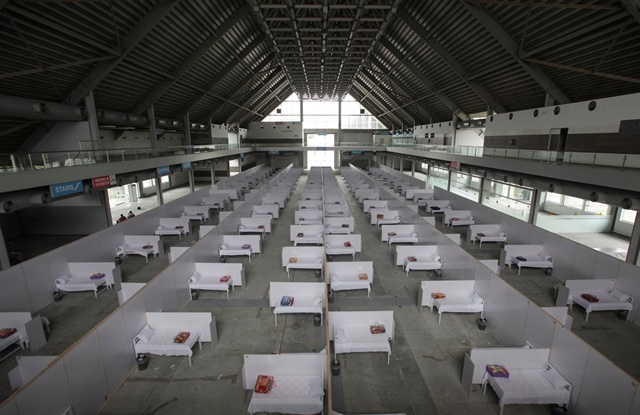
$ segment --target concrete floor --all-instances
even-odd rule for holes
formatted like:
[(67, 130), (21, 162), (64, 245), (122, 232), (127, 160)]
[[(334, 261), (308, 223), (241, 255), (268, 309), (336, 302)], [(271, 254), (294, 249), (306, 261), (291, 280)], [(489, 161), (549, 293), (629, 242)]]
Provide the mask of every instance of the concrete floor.
[[(475, 389), (469, 399), (461, 388), (460, 381), (464, 353), (474, 347), (493, 347), (499, 344), (489, 331), (479, 331), (476, 326), (476, 314), (445, 314), (438, 325), (437, 314), (417, 311), (416, 303), (420, 281), (433, 276), (415, 272), (408, 278), (392, 264), (393, 251), (380, 243), (378, 233), (339, 178), (356, 222), (356, 233), (362, 234), (364, 250), (361, 260), (373, 260), (376, 276), (370, 299), (363, 291), (339, 292), (329, 310), (353, 311), (375, 309), (393, 310), (397, 324), (390, 365), (383, 354), (371, 353), (340, 355), (341, 375), (331, 377), (333, 410), (343, 413), (404, 413), (408, 415), (429, 414), (498, 414), (499, 410), (495, 394), (489, 389), (486, 395)], [(205, 344), (201, 350), (195, 349), (192, 368), (185, 357), (151, 356), (148, 370), (134, 369), (128, 379), (101, 411), (105, 414), (176, 414), (180, 413), (245, 414), (249, 396), (242, 391), (241, 380), (243, 354), (258, 353), (318, 352), (326, 347), (326, 326), (314, 327), (311, 315), (302, 314), (281, 316), (276, 327), (267, 302), (269, 281), (288, 281), (280, 265), (281, 246), (289, 244), (289, 227), (307, 176), (303, 176), (286, 208), (263, 244), (263, 252), (250, 263), (245, 259), (231, 257), (228, 262), (242, 262), (245, 268), (247, 286), (232, 292), (230, 301), (222, 292), (201, 292), (199, 300), (190, 302), (184, 311), (211, 311), (216, 318), (219, 341), (215, 349)], [(66, 349), (117, 307), (115, 292), (107, 291), (95, 299), (91, 293), (74, 293), (40, 311), (52, 321), (49, 342), (37, 355), (56, 355)], [(584, 313), (577, 307), (572, 313), (575, 320), (574, 331), (634, 376), (640, 379), (640, 362), (633, 354), (640, 342), (640, 327), (617, 319), (614, 313), (593, 313), (588, 323), (584, 323)], [(523, 270), (523, 276), (507, 269), (502, 277), (540, 306), (553, 305), (553, 286), (559, 281), (536, 270)], [(150, 258), (148, 265), (140, 256), (130, 256), (121, 265), (125, 282), (146, 282), (167, 266), (167, 258)], [(474, 245), (463, 243), (463, 247), (478, 259), (498, 259), (500, 247), (492, 244)], [(549, 414), (548, 406), (513, 405), (505, 407), (504, 414)], [(170, 246), (187, 246), (196, 241), (197, 229), (188, 238), (163, 237), (166, 253)], [(293, 281), (317, 281), (312, 271), (297, 271), (293, 277)], [(0, 397), (6, 397), (10, 391), (6, 375), (0, 383)], [(5, 373), (16, 365), (12, 357), (0, 363), (0, 369)], [(216, 215), (206, 224), (217, 224)], [(453, 229), (466, 234), (466, 227)], [(335, 261), (349, 260), (338, 256)], [(32, 355), (28, 350), (18, 354)]]

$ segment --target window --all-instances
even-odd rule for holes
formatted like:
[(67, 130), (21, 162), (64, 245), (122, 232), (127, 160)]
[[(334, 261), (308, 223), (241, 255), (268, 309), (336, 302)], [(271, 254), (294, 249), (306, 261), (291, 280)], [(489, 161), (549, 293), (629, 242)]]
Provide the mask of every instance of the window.
[(595, 202), (587, 201), (586, 204), (585, 211), (589, 213), (592, 213), (598, 215), (607, 215), (610, 213), (610, 209), (609, 205), (604, 204)]
[(562, 202), (562, 195), (557, 193), (546, 192), (546, 202), (561, 204)]
[(574, 209), (582, 211), (584, 207), (584, 200), (577, 198), (569, 196), (565, 196), (564, 205), (565, 206)]
[[(341, 116), (342, 114), (342, 129), (362, 129), (383, 130), (388, 129), (368, 111), (362, 107), (360, 103), (354, 98), (351, 95), (347, 94), (342, 101)], [(305, 114), (305, 120), (306, 118), (306, 112)]]
[(169, 176), (167, 175), (165, 176), (161, 176), (161, 183), (169, 183)]
[(279, 107), (261, 121), (268, 122), (275, 122), (300, 121), (300, 101), (295, 93), (294, 93), (281, 103)]
[(620, 217), (620, 221), (627, 223), (635, 223), (637, 212), (637, 211), (623, 209), (622, 208)]

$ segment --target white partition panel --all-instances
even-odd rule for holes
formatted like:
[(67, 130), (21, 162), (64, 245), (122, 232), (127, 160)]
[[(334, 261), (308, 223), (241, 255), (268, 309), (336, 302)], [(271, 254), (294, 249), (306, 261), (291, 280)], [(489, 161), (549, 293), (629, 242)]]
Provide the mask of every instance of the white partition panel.
[(63, 246), (66, 252), (69, 262), (95, 261), (96, 252), (100, 252), (101, 247), (99, 241), (99, 235), (93, 234), (80, 239), (81, 243), (68, 244)]
[(195, 265), (193, 261), (185, 257), (181, 257), (173, 265), (175, 285), (178, 305), (177, 310), (180, 310), (191, 300), (188, 282), (188, 278), (184, 277), (192, 275), (195, 269)]
[(634, 397), (634, 401), (631, 409), (630, 414), (635, 415), (640, 414), (640, 386), (639, 384), (636, 388), (636, 392)]
[(98, 413), (100, 408), (106, 399), (109, 391), (105, 375), (105, 369), (101, 355), (97, 335), (94, 330), (68, 350), (63, 357), (64, 364), (68, 382), (69, 392), (72, 397), (74, 412), (82, 414), (93, 414)]
[(486, 305), (490, 295), (490, 286), (492, 275), (493, 275), (489, 269), (482, 265), (478, 263), (476, 266), (475, 281), (476, 279), (476, 290), (485, 301), (485, 314), (487, 309)]
[[(54, 363), (44, 372), (30, 383), (28, 387), (23, 389), (15, 398), (16, 403), (20, 414), (41, 415), (61, 414), (67, 408), (72, 406), (72, 402), (66, 380), (65, 368), (61, 359)], [(94, 360), (99, 364), (100, 360), (96, 357)]]
[(490, 289), (488, 295), (484, 297), (485, 303), (484, 315), (488, 320), (488, 326), (498, 341), (502, 343), (504, 339), (504, 332), (503, 332), (506, 314), (506, 306), (507, 290), (511, 288), (508, 284), (498, 277), (492, 274), (490, 284)]
[(39, 310), (48, 304), (52, 302), (52, 292), (56, 290), (49, 275), (49, 271), (45, 256), (39, 256), (21, 264), (29, 294), (31, 305), (31, 311)]
[(570, 279), (585, 279), (592, 278), (593, 270), (595, 263), (597, 252), (591, 248), (581, 245), (577, 245), (575, 258), (571, 275)]
[(125, 324), (125, 329), (126, 337), (131, 340), (128, 345), (129, 352), (133, 357), (134, 353), (134, 349), (132, 341), (135, 336), (146, 324), (146, 314), (142, 297), (141, 294), (133, 297), (122, 306), (123, 316)]
[(632, 406), (634, 395), (637, 385), (636, 381), (596, 351), (592, 349), (589, 355), (578, 402), (576, 409), (576, 413), (583, 415), (622, 414), (628, 414)]
[(142, 297), (145, 311), (150, 312), (160, 311), (164, 308), (161, 285), (159, 281), (152, 281), (143, 288), (142, 293)]
[(155, 284), (159, 283), (161, 288), (163, 304), (163, 311), (168, 312), (173, 312), (179, 310), (177, 295), (177, 289), (175, 281), (174, 270), (173, 268), (167, 268), (153, 281), (149, 284)]
[[(633, 297), (634, 301), (634, 305), (629, 318), (631, 321), (640, 322), (640, 269), (633, 264), (621, 262), (618, 271), (618, 277), (615, 283), (615, 287), (621, 291)], [(609, 278), (615, 278), (613, 275)]]
[(19, 415), (15, 400), (16, 399), (9, 399), (5, 401), (4, 401), (0, 407), (0, 415)]
[(554, 258), (553, 275), (565, 282), (571, 275), (575, 260), (577, 248), (577, 244), (574, 242), (558, 236), (554, 234), (548, 233), (544, 245), (544, 252)]
[[(588, 345), (576, 336), (569, 330), (558, 325), (556, 325), (550, 354), (549, 361), (571, 384), (574, 391), (580, 391), (585, 368), (590, 349)], [(572, 393), (569, 407), (572, 414), (575, 409), (578, 398), (578, 393)]]
[(507, 289), (506, 303), (505, 322), (503, 330), (501, 344), (504, 346), (511, 346), (515, 347), (524, 345), (524, 333), (527, 317), (528, 310), (531, 305), (527, 298), (510, 286)]
[(122, 309), (118, 309), (105, 320), (97, 329), (97, 334), (100, 345), (100, 351), (107, 383), (108, 390), (110, 395), (115, 393), (120, 385), (128, 376), (134, 363), (134, 357), (130, 350), (131, 339), (127, 337), (127, 334), (124, 319), (125, 314)]
[(528, 311), (525, 330), (524, 331), (524, 341), (535, 348), (551, 348), (556, 323), (540, 308), (535, 306), (531, 306)]
[(611, 256), (604, 253), (596, 253), (596, 255), (592, 278), (616, 278), (618, 274), (619, 268), (621, 264), (624, 264), (624, 262)]
[(0, 274), (0, 311), (32, 311), (29, 295), (23, 272), (23, 268), (19, 266), (16, 266), (4, 271)]

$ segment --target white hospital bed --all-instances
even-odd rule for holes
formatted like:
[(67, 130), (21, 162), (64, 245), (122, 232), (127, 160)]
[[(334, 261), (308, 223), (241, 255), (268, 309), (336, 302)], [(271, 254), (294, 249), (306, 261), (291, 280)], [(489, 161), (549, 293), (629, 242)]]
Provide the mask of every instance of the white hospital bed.
[(442, 274), (442, 260), (441, 256), (437, 255), (431, 256), (412, 256), (417, 260), (411, 261), (408, 257), (403, 259), (404, 268), (406, 272), (406, 276), (408, 277), (409, 271), (416, 270), (431, 271), (435, 271), (437, 276), (440, 277)]
[(544, 253), (539, 255), (529, 255), (514, 257), (512, 257), (512, 261), (518, 268), (518, 275), (520, 275), (521, 270), (523, 267), (528, 268), (545, 268), (545, 274), (550, 275), (552, 274), (553, 264), (553, 257)]
[[(133, 339), (134, 347), (136, 354), (143, 354), (147, 353), (156, 355), (173, 356), (187, 356), (191, 367), (192, 348), (197, 341), (201, 350), (202, 344), (200, 331), (194, 329), (184, 328), (171, 328), (153, 329), (150, 325), (146, 325)], [(174, 339), (181, 331), (189, 331), (191, 336), (183, 343), (175, 343)]]
[(173, 227), (166, 226), (160, 225), (155, 230), (155, 235), (161, 236), (168, 235), (176, 235), (180, 237), (180, 238), (186, 234), (184, 227), (180, 225)]

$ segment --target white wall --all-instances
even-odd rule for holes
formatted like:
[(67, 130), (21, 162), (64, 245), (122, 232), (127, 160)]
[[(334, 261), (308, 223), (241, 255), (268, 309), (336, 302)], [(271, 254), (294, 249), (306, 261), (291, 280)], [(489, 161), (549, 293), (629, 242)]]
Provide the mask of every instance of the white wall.
[[(29, 152), (42, 152), (76, 150), (80, 150), (79, 141), (84, 140), (90, 140), (89, 124), (86, 122), (57, 122)], [(34, 134), (42, 133), (37, 131)]]
[(373, 141), (373, 131), (345, 130), (341, 130), (341, 142), (346, 143), (364, 143), (371, 144)]
[[(100, 149), (106, 150), (111, 149), (151, 148), (150, 135), (148, 131), (127, 131), (120, 136), (121, 130), (100, 130)], [(158, 139), (158, 147), (183, 146), (184, 134), (180, 133), (166, 133)]]
[[(569, 128), (571, 134), (584, 133), (588, 134), (609, 132), (618, 133), (620, 120), (638, 119), (638, 109), (640, 105), (640, 94), (631, 94), (616, 97), (594, 100), (598, 106), (592, 111), (588, 110), (589, 101), (561, 105), (559, 114), (554, 114), (555, 106), (538, 108), (538, 116), (534, 118), (534, 109), (493, 115), (493, 119), (487, 118), (486, 129), (486, 136), (522, 135), (548, 134), (550, 129)], [(508, 118), (512, 113), (512, 119)]]
[(484, 129), (459, 129), (456, 134), (456, 146), (473, 146), (482, 147), (484, 144)]
[(303, 137), (302, 126), (302, 122), (250, 122), (248, 136), (252, 139), (256, 140), (265, 139), (282, 139), (296, 141), (302, 141)]

